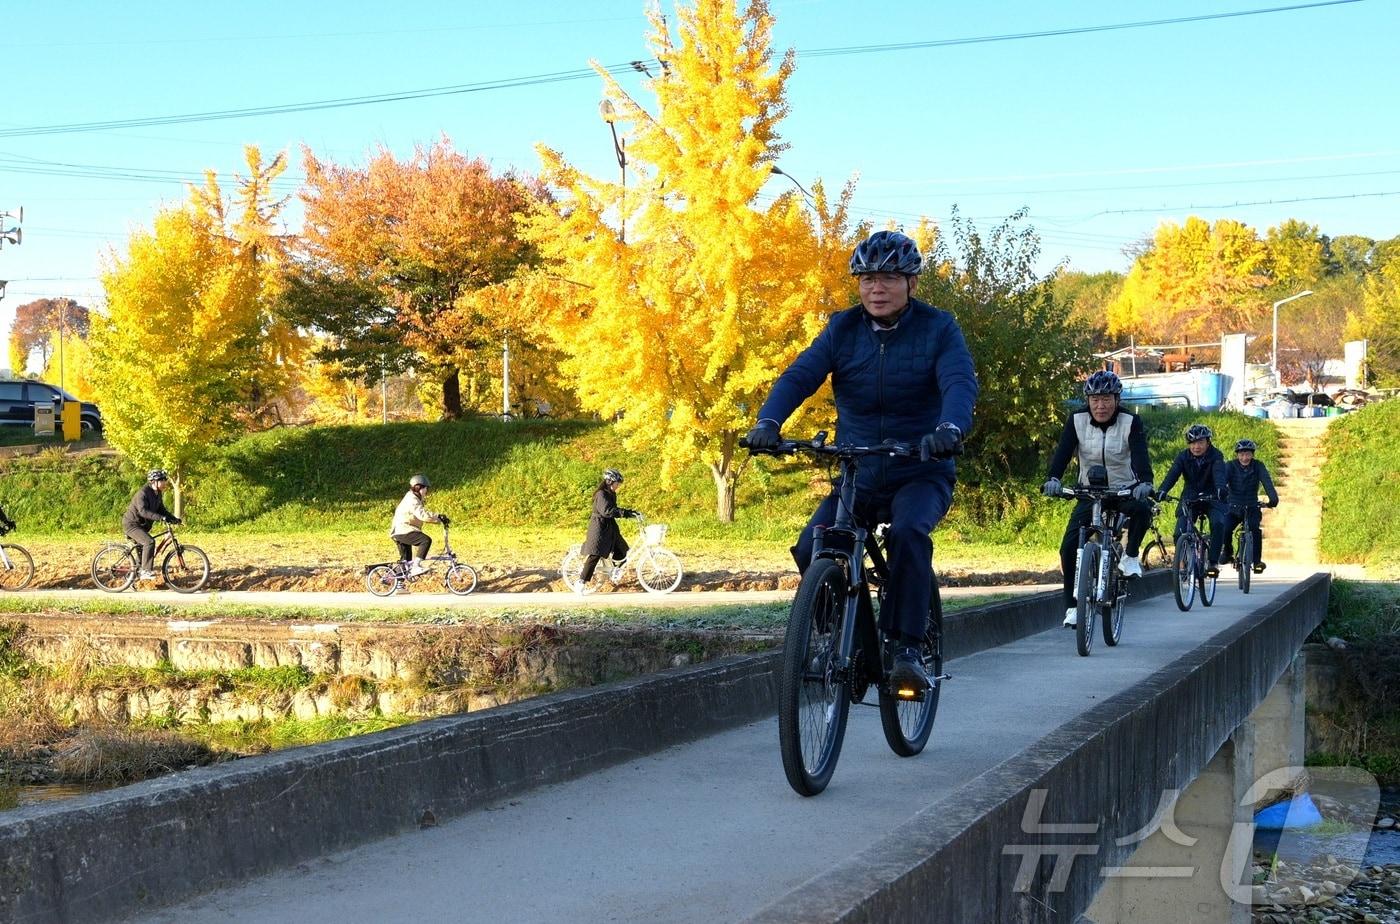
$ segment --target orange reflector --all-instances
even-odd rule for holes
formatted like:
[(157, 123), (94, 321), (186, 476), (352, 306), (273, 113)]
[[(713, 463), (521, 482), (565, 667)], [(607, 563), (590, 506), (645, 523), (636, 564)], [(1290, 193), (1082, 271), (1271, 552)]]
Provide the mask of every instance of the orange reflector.
[(906, 688), (900, 688), (897, 695), (901, 698), (912, 698), (916, 697), (917, 693), (914, 689)]

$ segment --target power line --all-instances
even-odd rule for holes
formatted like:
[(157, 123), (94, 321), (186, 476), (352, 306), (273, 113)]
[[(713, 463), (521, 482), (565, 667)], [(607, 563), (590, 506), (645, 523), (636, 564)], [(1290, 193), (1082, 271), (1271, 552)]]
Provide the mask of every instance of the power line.
[[(0, 137), (26, 137), (223, 120), (314, 111), (524, 87), (582, 79), (595, 75), (591, 67), (570, 70), (430, 88), (306, 102), (138, 118), (0, 129)], [(798, 53), (799, 57), (816, 58), (988, 43), (1163, 26), (1270, 14), (1357, 3), (1363, 0), (1319, 0), (1317, 2), (1195, 16), (992, 35), (889, 44), (820, 48)], [(609, 65), (604, 68), (610, 75), (640, 69), (655, 59)]]
[(1284, 204), (1304, 202), (1385, 197), (1400, 195), (1400, 190), (1391, 191), (1347, 194), (1236, 202), (1220, 204), (1195, 204), (1167, 207), (1106, 210), (1090, 214), (1084, 220), (1109, 215), (1161, 212), (1173, 212), (1197, 210), (1203, 211), (1229, 209), (1250, 206)]

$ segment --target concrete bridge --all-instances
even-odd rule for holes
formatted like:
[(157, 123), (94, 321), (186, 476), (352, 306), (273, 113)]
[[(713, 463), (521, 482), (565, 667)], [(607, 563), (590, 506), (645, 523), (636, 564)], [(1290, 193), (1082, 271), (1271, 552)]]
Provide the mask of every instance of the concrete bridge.
[[(1248, 921), (1248, 906), (1233, 901), (1221, 881), (1241, 882), (1249, 858), (1229, 843), (1231, 825), (1249, 815), (1240, 798), (1260, 774), (1302, 762), (1304, 712), (1299, 648), (1325, 612), (1329, 578), (1257, 581), (1248, 597), (1222, 583), (1215, 607), (1178, 613), (1164, 572), (1143, 579), (1129, 609), (1123, 645), (1078, 658), (1055, 592), (960, 612), (948, 621), (950, 672), (930, 746), (919, 758), (901, 759), (887, 751), (875, 709), (853, 708), (842, 757), (830, 788), (812, 800), (793, 795), (780, 770), (774, 721), (777, 657), (748, 656), (185, 773), (59, 804), (21, 809), (0, 822), (0, 921), (373, 921), (413, 919), (543, 921)], [(1187, 848), (1160, 830), (1164, 794), (1177, 793), (1173, 820), (1193, 844)], [(1133, 875), (1134, 867), (1189, 869), (1169, 878)]]

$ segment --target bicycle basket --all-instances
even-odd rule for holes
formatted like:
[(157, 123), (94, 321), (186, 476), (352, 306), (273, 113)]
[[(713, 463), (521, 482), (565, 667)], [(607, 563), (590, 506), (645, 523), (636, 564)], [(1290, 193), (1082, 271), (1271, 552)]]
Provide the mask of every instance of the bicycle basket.
[(663, 542), (667, 531), (667, 524), (650, 524), (643, 527), (642, 532), (643, 544), (648, 546), (659, 545)]

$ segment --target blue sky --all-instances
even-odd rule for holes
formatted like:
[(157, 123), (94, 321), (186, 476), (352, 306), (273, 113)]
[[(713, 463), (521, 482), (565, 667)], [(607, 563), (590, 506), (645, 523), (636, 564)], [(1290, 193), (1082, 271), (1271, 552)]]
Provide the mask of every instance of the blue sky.
[[(773, 0), (776, 46), (798, 49), (781, 167), (806, 185), (820, 177), (832, 187), (857, 174), (856, 215), (876, 222), (947, 218), (953, 206), (986, 225), (1024, 205), (1043, 238), (1043, 270), (1064, 259), (1082, 270), (1127, 269), (1121, 247), (1149, 235), (1162, 220), (1234, 217), (1262, 229), (1292, 216), (1318, 225), (1325, 234), (1400, 235), (1400, 122), (1396, 117), (1395, 37), (1400, 34), (1400, 2), (1377, 0), (1151, 27), (857, 54), (812, 54), (824, 49), (1003, 35), (1257, 10), (1298, 0), (1186, 0), (1182, 2), (857, 2)], [(610, 64), (648, 57), (641, 0), (518, 0), (514, 4), (382, 2), (200, 4), (6, 1), (0, 14), (0, 211), (24, 206), (24, 245), (0, 248), (0, 279), (12, 280), (0, 310), (0, 330), (8, 330), (15, 306), (38, 297), (66, 295), (99, 305), (101, 257), (162, 207), (184, 199), (183, 180), (211, 167), (226, 175), (240, 167), (244, 143), (291, 152), (298, 177), (302, 144), (323, 158), (358, 163), (381, 144), (401, 155), (446, 133), (460, 150), (531, 173), (539, 167), (533, 144), (545, 141), (591, 173), (616, 171), (610, 139), (597, 111), (601, 83), (597, 77), (400, 102), (228, 120), (75, 133), (12, 133), (15, 129), (316, 101), (575, 70), (592, 58)], [(642, 74), (627, 74), (621, 81), (645, 105)]]

